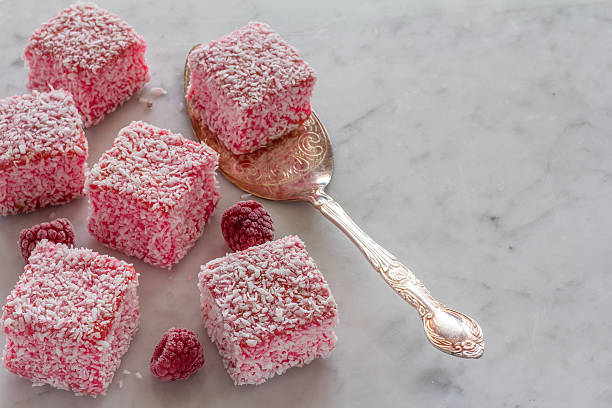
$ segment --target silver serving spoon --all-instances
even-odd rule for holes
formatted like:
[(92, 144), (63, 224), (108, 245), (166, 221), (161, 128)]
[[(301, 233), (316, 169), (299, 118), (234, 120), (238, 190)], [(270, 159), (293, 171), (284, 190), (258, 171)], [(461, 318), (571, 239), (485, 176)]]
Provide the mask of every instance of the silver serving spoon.
[[(381, 276), (399, 295), (416, 309), (422, 319), (424, 330), (431, 344), (443, 352), (462, 358), (480, 358), (484, 351), (483, 335), (479, 326), (473, 319), (438, 302), (412, 272), (359, 228), (339, 205), (324, 190), (330, 181), (333, 170), (333, 151), (326, 130), (314, 112), (299, 128), (261, 149), (249, 154), (233, 155), (218, 141), (217, 137), (195, 114), (187, 99), (186, 104), (195, 135), (219, 153), (219, 169), (233, 183), (243, 190), (262, 198), (272, 200), (298, 200), (310, 202), (345, 233), (363, 253), (374, 268)], [(184, 75), (185, 96), (189, 84), (190, 74), (186, 63)]]

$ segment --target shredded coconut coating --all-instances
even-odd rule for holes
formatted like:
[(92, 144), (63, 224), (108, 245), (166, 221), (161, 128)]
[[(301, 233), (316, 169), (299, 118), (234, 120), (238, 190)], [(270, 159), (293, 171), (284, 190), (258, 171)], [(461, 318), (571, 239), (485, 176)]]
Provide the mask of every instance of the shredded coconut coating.
[(218, 135), (220, 141), (235, 154), (248, 153), (264, 146), (271, 141), (294, 129), (311, 114), (310, 99), (316, 80), (315, 72), (299, 55), (297, 50), (284, 41), (271, 27), (264, 23), (252, 22), (226, 36), (198, 47), (192, 51), (188, 59), (191, 76), (187, 97), (202, 121)]
[(212, 340), (216, 343), (228, 372), (236, 384), (258, 384), (277, 374), (281, 374), (290, 367), (304, 365), (319, 357), (326, 357), (334, 347), (336, 339), (333, 329), (338, 321), (337, 306), (326, 282), (298, 236), (289, 236), (284, 238), (257, 246), (213, 260), (201, 267), (198, 286), (201, 292), (201, 300), (204, 323)]
[(45, 383), (77, 393), (96, 395), (104, 392), (110, 383), (122, 355), (126, 352), (139, 321), (138, 300), (136, 292), (138, 277), (133, 267), (123, 261), (82, 248), (72, 248), (43, 239), (33, 251), (21, 277), (9, 295), (3, 309), (2, 322), (7, 339), (3, 360), (9, 370), (36, 383)]
[(61, 90), (47, 92), (34, 91), (30, 94), (5, 98), (0, 100), (0, 215), (28, 212), (49, 205), (62, 204), (82, 195), (84, 186), (88, 145), (82, 129), (82, 122), (71, 95)]
[(140, 258), (154, 265), (169, 268), (183, 257), (201, 235), (203, 228), (219, 201), (215, 173), (218, 162), (218, 154), (207, 145), (186, 139), (180, 135), (142, 122), (133, 122), (120, 131), (112, 146), (91, 170), (87, 182), (91, 207), (89, 223), (89, 230), (97, 239), (111, 247)]
[(84, 126), (89, 127), (99, 122), (105, 115), (114, 110), (149, 80), (149, 72), (144, 56), (146, 45), (144, 41), (124, 20), (92, 3), (77, 3), (63, 10), (33, 33), (24, 51), (24, 59), (30, 70), (27, 84), (30, 89), (47, 90), (51, 87), (66, 89), (73, 94), (77, 107), (83, 118)]

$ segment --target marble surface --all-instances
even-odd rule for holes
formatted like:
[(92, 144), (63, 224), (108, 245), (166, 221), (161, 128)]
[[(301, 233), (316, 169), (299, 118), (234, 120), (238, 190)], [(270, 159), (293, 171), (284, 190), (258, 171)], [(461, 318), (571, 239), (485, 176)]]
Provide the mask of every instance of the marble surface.
[[(152, 79), (142, 95), (155, 101), (152, 111), (134, 99), (87, 132), (91, 165), (109, 145), (119, 129), (136, 118), (194, 137), (180, 102), (184, 56), (193, 43), (216, 38), (253, 19), (268, 22), (302, 53), (320, 75), (312, 102), (334, 140), (336, 171), (329, 191), (363, 228), (413, 270), (439, 300), (473, 316), (482, 325), (487, 345), (482, 360), (460, 360), (440, 353), (426, 342), (417, 314), (385, 285), (346, 237), (307, 203), (264, 202), (276, 221), (277, 235), (300, 234), (329, 282), (339, 306), (338, 346), (330, 358), (286, 373), (261, 386), (234, 387), (200, 322), (196, 276), (199, 265), (227, 251), (218, 227), (221, 211), (241, 198), (241, 192), (220, 176), (222, 198), (217, 212), (194, 249), (170, 273), (100, 246), (86, 231), (87, 198), (22, 216), (0, 217), (0, 296), (4, 300), (24, 267), (15, 243), (20, 229), (56, 216), (70, 217), (77, 230), (77, 243), (133, 262), (141, 275), (142, 325), (106, 396), (94, 399), (31, 384), (0, 368), (0, 407), (234, 407), (369, 407), (373, 406), (476, 407), (606, 407), (612, 405), (611, 239), (612, 161), (612, 28), (612, 1), (383, 1), (370, 3), (317, 1), (294, 3), (279, 1), (139, 2), (99, 0), (100, 4), (125, 18), (147, 40)], [(0, 1), (0, 96), (25, 92), (22, 51), (30, 33), (68, 2)], [(160, 335), (172, 325), (194, 329), (205, 347), (206, 367), (186, 381), (163, 384), (150, 375), (147, 362)], [(156, 85), (169, 90), (166, 97), (149, 96)], [(142, 372), (142, 380), (123, 371)]]

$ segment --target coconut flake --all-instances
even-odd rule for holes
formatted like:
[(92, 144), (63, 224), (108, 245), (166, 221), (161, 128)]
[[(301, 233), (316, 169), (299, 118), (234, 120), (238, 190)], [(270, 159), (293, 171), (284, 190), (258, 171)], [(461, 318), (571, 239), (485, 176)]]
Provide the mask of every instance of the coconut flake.
[(151, 88), (151, 91), (154, 96), (158, 97), (167, 95), (167, 91), (164, 89), (160, 87), (153, 87), (155, 88)]

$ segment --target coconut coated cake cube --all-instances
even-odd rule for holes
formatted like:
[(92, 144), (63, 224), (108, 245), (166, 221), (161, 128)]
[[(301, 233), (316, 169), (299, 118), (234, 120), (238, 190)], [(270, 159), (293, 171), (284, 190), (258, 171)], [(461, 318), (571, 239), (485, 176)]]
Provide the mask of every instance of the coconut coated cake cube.
[(34, 90), (31, 94), (0, 99), (0, 215), (26, 213), (45, 206), (63, 204), (83, 194), (85, 179), (88, 145), (81, 126), (82, 122), (70, 94), (59, 90), (42, 93)]
[(248, 153), (260, 148), (296, 128), (309, 117), (311, 110), (310, 99), (316, 80), (315, 72), (299, 55), (295, 48), (289, 45), (267, 24), (252, 22), (226, 36), (195, 48), (188, 57), (188, 64), (191, 74), (187, 98), (192, 108), (201, 121), (217, 134), (219, 140), (234, 154)]
[(50, 89), (65, 89), (73, 95), (77, 108), (82, 116), (84, 126), (88, 127), (96, 124), (107, 114), (113, 111), (149, 80), (149, 72), (145, 59), (146, 44), (142, 38), (121, 18), (91, 3), (77, 3), (61, 11), (32, 34), (24, 52), (24, 59), (29, 71), (27, 86), (31, 89), (46, 91)]
[(94, 396), (105, 392), (139, 325), (139, 309), (137, 293), (138, 281), (137, 273), (131, 265), (109, 256), (99, 254), (88, 249), (71, 248), (63, 244), (56, 244), (45, 239), (40, 241), (32, 253), (22, 275), (9, 295), (3, 308), (2, 323), (6, 339), (3, 360), (8, 370), (32, 381), (35, 385), (49, 384), (57, 388)]
[(262, 383), (276, 374), (281, 374), (291, 367), (304, 365), (319, 357), (327, 357), (337, 343), (334, 328), (338, 321), (337, 305), (323, 276), (297, 236), (288, 236), (213, 260), (202, 266), (199, 275), (200, 298), (204, 324), (211, 338), (216, 344), (229, 374), (237, 385)]
[(87, 182), (90, 203), (89, 230), (94, 237), (108, 246), (137, 257), (153, 265), (170, 268), (180, 260), (196, 242), (219, 200), (215, 173), (218, 162), (218, 154), (207, 145), (186, 139), (180, 135), (142, 122), (134, 122), (120, 131), (111, 148), (105, 152), (91, 170)]

